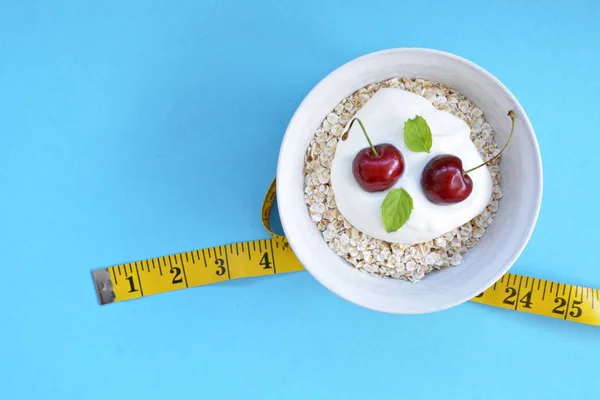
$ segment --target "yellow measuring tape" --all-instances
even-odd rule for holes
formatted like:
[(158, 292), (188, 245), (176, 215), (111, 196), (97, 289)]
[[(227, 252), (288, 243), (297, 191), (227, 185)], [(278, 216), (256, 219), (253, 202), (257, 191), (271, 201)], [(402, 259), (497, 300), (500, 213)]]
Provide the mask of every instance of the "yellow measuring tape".
[[(265, 227), (273, 237), (269, 239), (242, 242), (197, 250), (94, 270), (92, 272), (100, 304), (105, 304), (138, 298), (165, 292), (210, 284), (233, 279), (300, 271), (304, 269), (291, 250), (285, 237), (272, 232), (270, 218), (276, 192), (274, 180), (267, 193), (262, 208), (262, 220)], [(508, 273), (491, 287), (476, 297), (471, 301), (498, 307), (548, 316), (581, 323), (600, 326), (600, 290), (565, 284)]]

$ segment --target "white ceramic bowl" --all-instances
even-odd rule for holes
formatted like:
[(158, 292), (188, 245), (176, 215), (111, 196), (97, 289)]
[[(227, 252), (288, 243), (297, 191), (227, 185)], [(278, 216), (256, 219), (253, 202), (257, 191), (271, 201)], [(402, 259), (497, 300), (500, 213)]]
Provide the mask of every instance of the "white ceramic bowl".
[[(526, 245), (534, 228), (541, 204), (542, 190), (542, 171), (541, 158), (534, 131), (524, 111), (516, 99), (500, 81), (480, 67), (458, 56), (434, 50), (414, 48), (400, 48), (381, 51), (363, 56), (338, 68), (321, 81), (307, 96), (297, 110), (288, 126), (280, 151), (277, 172), (277, 192), (279, 212), (283, 228), (293, 250), (306, 269), (322, 284), (339, 296), (358, 305), (378, 311), (402, 314), (424, 313), (442, 310), (462, 303), (472, 298), (493, 284), (513, 265)], [(509, 110), (514, 110), (517, 118), (515, 136), (501, 162), (503, 196), (496, 217), (479, 243), (465, 255), (463, 264), (430, 274), (418, 283), (372, 277), (355, 269), (329, 249), (308, 213), (303, 197), (304, 184), (303, 167), (305, 153), (314, 133), (326, 115), (343, 99), (358, 89), (369, 84), (400, 76), (419, 77), (443, 83), (460, 91), (484, 111), (488, 121), (499, 136), (498, 143), (503, 144), (510, 129), (510, 120), (506, 115)]]

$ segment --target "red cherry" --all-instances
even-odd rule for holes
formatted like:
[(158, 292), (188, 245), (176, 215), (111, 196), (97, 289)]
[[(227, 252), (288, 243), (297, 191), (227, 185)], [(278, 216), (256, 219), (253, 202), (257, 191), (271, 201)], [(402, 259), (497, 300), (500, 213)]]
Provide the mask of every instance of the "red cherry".
[(392, 186), (401, 176), (404, 171), (404, 159), (401, 153), (394, 145), (386, 143), (374, 146), (369, 137), (361, 120), (355, 117), (350, 123), (348, 129), (342, 136), (342, 140), (346, 140), (354, 123), (358, 122), (366, 139), (370, 146), (360, 150), (353, 160), (353, 174), (358, 184), (367, 192), (374, 192), (386, 190)]
[(465, 200), (471, 193), (473, 189), (473, 182), (468, 173), (472, 172), (490, 163), (500, 157), (507, 148), (513, 137), (515, 129), (515, 123), (516, 117), (512, 110), (507, 113), (511, 120), (511, 130), (504, 146), (497, 154), (488, 160), (466, 171), (463, 170), (462, 162), (458, 157), (446, 154), (437, 156), (431, 159), (424, 168), (421, 178), (421, 186), (427, 198), (433, 203), (442, 205), (458, 203)]
[(424, 168), (421, 179), (421, 186), (427, 198), (433, 203), (440, 205), (444, 205), (458, 203), (466, 199), (471, 193), (473, 189), (473, 183), (470, 177), (464, 173), (462, 162), (458, 157), (451, 155), (446, 154), (433, 157)]
[(377, 155), (374, 155), (372, 147), (367, 147), (361, 150), (355, 157), (353, 163), (353, 174), (357, 182), (365, 191), (372, 192), (382, 191), (387, 189), (394, 185), (402, 175), (404, 171), (404, 159), (400, 151), (394, 145), (385, 143), (374, 146)]

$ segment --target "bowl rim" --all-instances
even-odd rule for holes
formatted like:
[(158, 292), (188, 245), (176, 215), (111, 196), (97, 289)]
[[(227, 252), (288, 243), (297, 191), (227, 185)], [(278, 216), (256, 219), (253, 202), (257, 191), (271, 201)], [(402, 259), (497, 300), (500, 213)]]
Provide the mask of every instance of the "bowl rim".
[[(515, 96), (498, 78), (484, 68), (465, 58), (452, 53), (436, 49), (417, 47), (400, 47), (380, 50), (365, 54), (344, 63), (336, 68), (319, 81), (306, 95), (295, 111), (286, 129), (280, 148), (277, 165), (277, 175), (278, 181), (282, 163), (284, 163), (283, 150), (287, 147), (290, 140), (290, 134), (304, 109), (305, 104), (311, 100), (313, 94), (326, 84), (333, 77), (353, 64), (364, 60), (394, 53), (402, 53), (419, 52), (423, 54), (430, 54), (451, 59), (456, 62), (461, 63), (483, 75), (499, 87), (515, 105), (515, 112), (526, 117), (522, 119), (531, 134), (535, 150), (534, 161), (539, 172), (539, 178), (536, 192), (534, 213), (523, 240), (520, 245), (501, 269), (487, 280), (482, 291), (489, 288), (511, 269), (529, 243), (537, 222), (541, 208), (543, 193), (543, 166), (537, 137), (528, 116)], [(282, 226), (291, 248), (300, 262), (311, 275), (316, 280), (330, 291), (341, 298), (361, 307), (375, 311), (393, 314), (422, 314), (445, 310), (466, 302), (472, 298), (459, 298), (441, 305), (428, 309), (410, 312), (398, 312), (388, 308), (368, 305), (358, 302), (336, 289), (330, 282), (320, 279), (306, 263), (304, 255), (297, 251), (295, 238), (294, 234), (290, 235), (289, 220), (285, 209), (286, 205), (281, 202), (277, 203)], [(282, 185), (276, 185), (277, 198), (281, 198)]]

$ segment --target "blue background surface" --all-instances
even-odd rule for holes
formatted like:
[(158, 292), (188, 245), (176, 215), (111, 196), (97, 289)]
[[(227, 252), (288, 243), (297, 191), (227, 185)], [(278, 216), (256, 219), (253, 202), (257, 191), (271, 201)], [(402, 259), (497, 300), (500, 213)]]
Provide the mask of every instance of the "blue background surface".
[(567, 283), (600, 287), (598, 256), (597, 157), (600, 142), (599, 1), (549, 2), (378, 1), (246, 1), (0, 1), (0, 259), (3, 282), (0, 292), (0, 399), (61, 399), (378, 398), (459, 398), (463, 399), (548, 398), (596, 394), (600, 333), (597, 328), (470, 303), (437, 314), (416, 316), (384, 315), (356, 307), (330, 294), (305, 272), (225, 283), (99, 307), (89, 273), (93, 268), (231, 242), (267, 237), (258, 219), (262, 197), (275, 173), (278, 148), (289, 118), (306, 93), (332, 69), (364, 53), (390, 47), (415, 46), (443, 49), (473, 60), (500, 78), (522, 102), (538, 134), (545, 168), (544, 200), (539, 223), (528, 247), (512, 271)]

